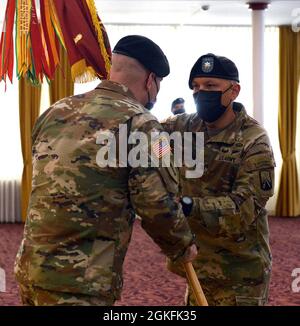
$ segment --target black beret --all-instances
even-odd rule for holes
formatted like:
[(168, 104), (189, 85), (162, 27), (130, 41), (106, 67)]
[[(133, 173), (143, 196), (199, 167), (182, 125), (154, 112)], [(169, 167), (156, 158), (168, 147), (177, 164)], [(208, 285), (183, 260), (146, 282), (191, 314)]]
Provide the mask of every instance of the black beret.
[(120, 39), (113, 49), (113, 53), (121, 54), (135, 59), (140, 62), (143, 66), (151, 72), (155, 73), (157, 76), (162, 78), (167, 76), (170, 72), (169, 64), (167, 58), (159, 46), (151, 40), (143, 36), (137, 35), (130, 35)]
[(185, 102), (183, 98), (179, 98), (175, 99), (172, 103), (172, 107), (173, 107), (178, 104), (182, 104), (185, 103)]
[(239, 82), (239, 75), (238, 70), (235, 64), (229, 59), (225, 57), (215, 55), (211, 53), (202, 56), (197, 60), (192, 69), (190, 73), (189, 82), (189, 86), (192, 90), (192, 82), (195, 77), (211, 77), (229, 80), (233, 80)]

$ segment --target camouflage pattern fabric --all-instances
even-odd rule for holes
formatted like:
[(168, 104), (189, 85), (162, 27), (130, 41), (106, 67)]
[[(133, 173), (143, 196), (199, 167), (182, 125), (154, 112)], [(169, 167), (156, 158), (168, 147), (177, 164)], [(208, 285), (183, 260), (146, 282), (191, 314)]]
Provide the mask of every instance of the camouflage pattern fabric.
[[(178, 171), (172, 166), (168, 168), (159, 168), (101, 167), (96, 163), (97, 153), (103, 144), (97, 144), (97, 137), (108, 132), (115, 134), (118, 141), (119, 124), (127, 124), (129, 131), (143, 131), (148, 137), (152, 131), (159, 131), (163, 129), (154, 116), (135, 100), (129, 89), (122, 85), (105, 80), (94, 90), (85, 94), (66, 98), (56, 103), (39, 118), (33, 130), (33, 174), (32, 191), (24, 233), (24, 237), (17, 256), (15, 267), (16, 278), (21, 285), (29, 286), (58, 294), (86, 295), (95, 297), (106, 298), (107, 302), (112, 302), (119, 297), (122, 287), (122, 266), (131, 236), (135, 213), (142, 217), (142, 226), (169, 258), (175, 260), (181, 256), (193, 240), (192, 234), (176, 199), (179, 181)], [(43, 304), (40, 299), (38, 303)]]
[[(265, 282), (263, 282), (257, 285), (247, 285), (238, 282), (233, 285), (227, 285), (222, 282), (215, 279), (211, 280), (207, 279), (203, 279), (201, 282), (201, 286), (206, 296), (207, 301), (209, 306), (261, 306), (266, 304), (268, 299), (268, 294), (270, 277), (266, 276)], [(187, 288), (185, 300), (186, 304), (190, 306), (197, 306), (196, 300), (189, 286)]]
[[(204, 164), (204, 173), (202, 177), (197, 179), (185, 179), (186, 167), (180, 168), (181, 182), (181, 194), (194, 198), (194, 204), (191, 215), (188, 219), (192, 232), (196, 234), (196, 242), (199, 248), (198, 255), (193, 263), (200, 281), (205, 284), (206, 296), (213, 298), (217, 293), (218, 300), (210, 302), (217, 304), (222, 303), (222, 295), (229, 291), (228, 296), (232, 298), (234, 292), (237, 297), (244, 297), (244, 304), (247, 303), (248, 290), (243, 294), (242, 288), (248, 289), (253, 287), (256, 298), (261, 298), (255, 302), (265, 303), (271, 268), (271, 254), (269, 244), (269, 233), (267, 217), (265, 206), (267, 201), (274, 193), (274, 170), (275, 164), (271, 147), (266, 131), (253, 119), (247, 115), (243, 106), (239, 103), (234, 103), (236, 118), (228, 127), (216, 134), (209, 136), (204, 122), (198, 118), (196, 114), (182, 114), (168, 119), (162, 123), (166, 131), (195, 132), (204, 132), (205, 141)], [(174, 272), (183, 275), (182, 269), (168, 261), (169, 268)], [(248, 301), (253, 303), (252, 294)]]
[(24, 306), (73, 306), (112, 306), (113, 302), (112, 298), (96, 296), (91, 296), (87, 295), (62, 292), (50, 291), (31, 285), (26, 285), (20, 284), (19, 286), (21, 301)]

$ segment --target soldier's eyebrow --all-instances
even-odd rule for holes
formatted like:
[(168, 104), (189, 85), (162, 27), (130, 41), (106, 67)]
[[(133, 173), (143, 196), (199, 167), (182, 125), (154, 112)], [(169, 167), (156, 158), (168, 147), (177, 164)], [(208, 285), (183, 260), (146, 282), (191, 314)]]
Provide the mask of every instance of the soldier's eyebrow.
[(209, 84), (218, 85), (218, 82), (215, 80), (209, 79), (204, 82), (205, 85)]

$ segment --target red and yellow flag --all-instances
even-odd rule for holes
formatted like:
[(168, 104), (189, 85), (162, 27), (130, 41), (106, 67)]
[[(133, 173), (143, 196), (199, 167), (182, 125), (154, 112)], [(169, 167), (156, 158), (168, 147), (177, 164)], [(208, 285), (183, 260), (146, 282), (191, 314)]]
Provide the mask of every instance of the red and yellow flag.
[(0, 83), (3, 79), (6, 84), (7, 75), (12, 84), (13, 72), (14, 59), (13, 44), (13, 29), (15, 13), (15, 6), (16, 0), (8, 0), (5, 14), (2, 33), (0, 43)]
[(66, 1), (54, 0), (55, 5), (65, 43), (66, 48), (70, 62), (72, 75), (73, 80), (77, 82), (84, 82), (92, 80), (98, 77), (102, 79), (106, 79), (110, 69), (111, 51), (107, 35), (104, 27), (96, 13), (95, 5), (93, 0), (70, 0)]
[(16, 71), (18, 78), (24, 77), (28, 79), (34, 84), (42, 84), (44, 76), (49, 80), (54, 78), (55, 71), (60, 64), (59, 47), (59, 41), (67, 52), (71, 68), (73, 80), (77, 82), (86, 82), (97, 78), (106, 79), (110, 70), (111, 50), (108, 37), (105, 29), (97, 14), (94, 0), (39, 0), (40, 6), (38, 13), (35, 0), (8, 0), (0, 43), (0, 82), (9, 78), (12, 83), (14, 59), (13, 24), (16, 19), (16, 40), (15, 44), (16, 62)]

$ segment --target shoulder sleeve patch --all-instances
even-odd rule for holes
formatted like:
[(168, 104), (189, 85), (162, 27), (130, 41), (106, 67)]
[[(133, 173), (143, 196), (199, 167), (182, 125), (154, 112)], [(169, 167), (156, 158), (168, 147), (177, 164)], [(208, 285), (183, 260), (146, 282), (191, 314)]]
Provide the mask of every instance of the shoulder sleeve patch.
[(273, 185), (271, 173), (270, 171), (264, 170), (259, 172), (260, 182), (260, 186), (263, 191), (268, 191), (272, 189), (273, 187)]

